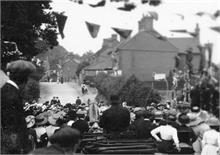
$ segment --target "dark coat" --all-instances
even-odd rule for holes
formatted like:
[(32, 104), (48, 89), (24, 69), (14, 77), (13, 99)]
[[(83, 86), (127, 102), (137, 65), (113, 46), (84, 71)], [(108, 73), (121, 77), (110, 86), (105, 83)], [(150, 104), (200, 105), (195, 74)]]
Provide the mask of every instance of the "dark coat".
[(150, 133), (153, 127), (153, 123), (149, 120), (144, 120), (144, 118), (139, 118), (141, 119), (136, 120), (130, 125), (129, 130), (134, 131), (136, 136), (137, 136), (138, 139), (147, 139), (151, 137), (151, 134)]
[(80, 120), (78, 120), (72, 124), (72, 128), (78, 129), (80, 132), (82, 134), (89, 131), (89, 127), (88, 123), (84, 120), (78, 119)]
[(121, 132), (125, 131), (128, 127), (130, 123), (130, 114), (128, 110), (120, 105), (112, 105), (110, 108), (103, 112), (103, 114), (101, 118), (100, 119), (100, 124), (99, 124), (107, 133), (116, 132)]
[[(27, 143), (28, 137), (27, 126), (25, 120), (24, 112), (23, 108), (22, 99), (19, 93), (19, 90), (10, 84), (7, 83), (2, 87), (1, 92), (1, 128), (2, 134), (1, 132), (2, 138), (2, 150), (6, 153), (16, 153), (16, 154), (24, 151)], [(12, 138), (10, 140), (9, 136), (10, 137)]]

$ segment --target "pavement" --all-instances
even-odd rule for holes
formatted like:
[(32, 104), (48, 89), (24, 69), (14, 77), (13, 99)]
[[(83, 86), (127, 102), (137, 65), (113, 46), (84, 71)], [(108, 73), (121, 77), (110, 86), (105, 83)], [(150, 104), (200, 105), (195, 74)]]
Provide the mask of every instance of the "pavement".
[(72, 82), (60, 84), (59, 82), (59, 84), (55, 82), (41, 82), (40, 85), (40, 96), (39, 103), (43, 103), (46, 101), (50, 101), (54, 96), (59, 97), (60, 100), (62, 105), (64, 105), (67, 103), (75, 103), (76, 98), (79, 96), (82, 101), (86, 103), (88, 99), (93, 100), (95, 99), (97, 92), (95, 88), (89, 88), (88, 86), (88, 94), (84, 95), (82, 95), (81, 91), (81, 87), (76, 83)]

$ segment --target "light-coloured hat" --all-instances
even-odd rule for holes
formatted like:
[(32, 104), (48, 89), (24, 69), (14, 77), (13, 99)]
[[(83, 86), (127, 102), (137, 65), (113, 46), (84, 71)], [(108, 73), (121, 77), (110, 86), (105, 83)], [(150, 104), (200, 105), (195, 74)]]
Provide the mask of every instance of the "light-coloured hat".
[(26, 117), (25, 120), (27, 124), (27, 128), (30, 128), (34, 126), (35, 122), (35, 117), (32, 115), (30, 115)]
[(214, 117), (210, 118), (207, 122), (208, 125), (211, 126), (220, 126), (220, 120), (217, 118)]
[(206, 122), (207, 121), (209, 117), (208, 113), (204, 111), (200, 111), (199, 113), (190, 113), (186, 115), (188, 115), (190, 119), (190, 123), (188, 125), (192, 127), (193, 126), (195, 126), (203, 122)]
[(57, 120), (61, 117), (60, 116), (59, 114), (55, 114), (51, 115), (48, 119), (48, 122), (52, 125), (56, 125)]

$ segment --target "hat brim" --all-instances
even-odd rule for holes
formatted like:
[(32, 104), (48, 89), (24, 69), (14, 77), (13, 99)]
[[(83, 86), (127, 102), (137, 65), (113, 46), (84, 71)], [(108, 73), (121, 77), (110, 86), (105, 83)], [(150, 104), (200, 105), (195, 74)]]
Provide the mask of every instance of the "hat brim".
[(31, 121), (27, 123), (27, 128), (30, 128), (34, 126), (35, 124), (35, 120), (34, 119), (32, 120)]
[(43, 118), (43, 121), (39, 122), (35, 122), (36, 125), (45, 125), (48, 121), (48, 119), (47, 118)]

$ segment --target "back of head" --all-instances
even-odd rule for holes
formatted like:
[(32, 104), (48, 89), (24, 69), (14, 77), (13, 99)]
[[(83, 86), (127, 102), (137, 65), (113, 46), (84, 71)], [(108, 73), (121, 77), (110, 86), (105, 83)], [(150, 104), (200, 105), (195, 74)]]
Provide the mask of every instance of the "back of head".
[(16, 60), (18, 61), (13, 61), (7, 64), (6, 70), (10, 73), (9, 75), (10, 79), (11, 79), (19, 84), (26, 83), (28, 79), (28, 78), (32, 73), (36, 71), (36, 68), (31, 62), (22, 60)]
[(52, 144), (56, 144), (63, 148), (66, 148), (73, 147), (79, 142), (80, 138), (80, 132), (78, 130), (74, 129), (73, 129), (70, 127), (65, 127), (63, 128), (62, 128), (58, 131), (52, 136), (51, 136), (49, 140), (51, 143)]
[(114, 105), (118, 105), (119, 103), (119, 96), (117, 95), (112, 95), (110, 96), (111, 104)]

